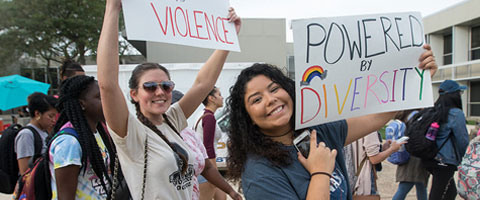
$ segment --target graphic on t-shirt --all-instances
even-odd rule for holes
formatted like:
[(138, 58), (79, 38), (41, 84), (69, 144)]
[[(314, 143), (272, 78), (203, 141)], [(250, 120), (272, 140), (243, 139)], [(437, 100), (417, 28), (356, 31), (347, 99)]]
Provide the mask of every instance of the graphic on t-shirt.
[(179, 157), (178, 153), (179, 154), (183, 155), (186, 159), (188, 162), (188, 154), (186, 150), (176, 143), (171, 142), (178, 154), (174, 152), (174, 156), (176, 160), (177, 167), (177, 171), (173, 172), (169, 177), (169, 182), (173, 184), (176, 188), (178, 190), (184, 190), (189, 187), (192, 186), (192, 179), (194, 175), (194, 168), (192, 164), (188, 164), (187, 169), (185, 174), (183, 176), (182, 174), (183, 164), (184, 166), (183, 160)]
[(183, 176), (181, 170), (181, 169), (176, 171), (169, 176), (169, 182), (173, 184), (176, 188), (178, 190), (184, 190), (191, 186), (192, 186), (192, 179), (194, 175), (194, 170), (193, 165), (189, 164), (186, 172)]
[(338, 168), (338, 166), (336, 166), (335, 169), (332, 174), (332, 178), (330, 180), (330, 197), (333, 199), (344, 199), (346, 196), (342, 194), (346, 194), (346, 191), (345, 191), (347, 187), (345, 178)]

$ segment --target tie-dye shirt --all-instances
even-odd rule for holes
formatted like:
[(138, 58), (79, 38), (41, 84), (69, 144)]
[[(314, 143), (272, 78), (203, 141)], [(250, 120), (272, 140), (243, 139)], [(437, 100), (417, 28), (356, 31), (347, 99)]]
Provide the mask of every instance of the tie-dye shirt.
[[(81, 163), (82, 151), (80, 144), (75, 137), (67, 134), (62, 135), (57, 137), (52, 143), (49, 150), (49, 154), (50, 162), (49, 167), (52, 179), (51, 178), (52, 194), (52, 199), (58, 199), (55, 174), (54, 170), (71, 165), (75, 165), (80, 166), (80, 173), (79, 173), (75, 200), (89, 199), (106, 199), (106, 192), (101, 185), (101, 181), (95, 174), (89, 162), (85, 171)], [(109, 166), (110, 160), (109, 154), (98, 132), (94, 134), (98, 145), (100, 147), (102, 156), (106, 166)], [(68, 121), (61, 129), (68, 127), (72, 128), (72, 124)], [(107, 180), (104, 180), (107, 185), (107, 188), (110, 188)]]

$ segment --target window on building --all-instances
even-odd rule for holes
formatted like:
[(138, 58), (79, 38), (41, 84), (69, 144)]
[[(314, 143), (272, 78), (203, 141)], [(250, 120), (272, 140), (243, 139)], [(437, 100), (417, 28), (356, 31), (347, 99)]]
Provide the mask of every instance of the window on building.
[(450, 34), (444, 36), (443, 55), (443, 65), (447, 65), (452, 64), (452, 35)]
[(473, 60), (480, 59), (480, 26), (476, 26), (471, 29), (471, 52), (470, 50), (471, 56), (471, 60)]
[(288, 71), (288, 75), (290, 78), (294, 80), (295, 78), (295, 67), (294, 56), (288, 56), (287, 59)]
[(469, 103), (470, 111), (470, 116), (480, 116), (480, 81), (473, 81), (471, 82), (470, 83), (470, 89), (469, 87), (470, 93), (470, 99)]

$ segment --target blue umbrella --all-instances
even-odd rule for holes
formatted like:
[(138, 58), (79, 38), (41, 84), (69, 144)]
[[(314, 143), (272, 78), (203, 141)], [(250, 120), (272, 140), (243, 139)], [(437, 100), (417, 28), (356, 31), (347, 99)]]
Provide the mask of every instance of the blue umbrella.
[(50, 85), (45, 83), (34, 80), (18, 75), (12, 75), (10, 76), (0, 77), (0, 110), (6, 110), (29, 104), (27, 103), (27, 97), (31, 94), (35, 92), (39, 92), (47, 94)]

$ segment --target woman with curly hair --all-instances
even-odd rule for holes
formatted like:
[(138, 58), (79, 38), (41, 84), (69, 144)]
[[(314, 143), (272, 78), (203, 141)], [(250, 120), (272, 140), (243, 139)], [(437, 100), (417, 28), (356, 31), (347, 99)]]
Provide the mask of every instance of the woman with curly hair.
[[(306, 159), (296, 151), (293, 145), (293, 138), (304, 130), (294, 131), (294, 105), (295, 96), (294, 81), (290, 79), (274, 66), (267, 64), (255, 64), (241, 72), (231, 90), (231, 96), (227, 99), (230, 116), (229, 147), (229, 157), (227, 164), (231, 178), (237, 180), (241, 178), (243, 191), (246, 199), (301, 199), (320, 198), (311, 194), (318, 191), (317, 184), (330, 185), (330, 189), (321, 190), (324, 199), (353, 199), (348, 185), (348, 181), (342, 147), (380, 128), (394, 116), (396, 112), (380, 113), (341, 120), (307, 128), (311, 133), (311, 138), (319, 138), (311, 142), (312, 147), (324, 145), (339, 152), (336, 158), (335, 166), (330, 169), (325, 164), (313, 165), (312, 161), (317, 157), (311, 154)], [(419, 68), (424, 69), (431, 69), (432, 76), (437, 68), (429, 45), (424, 45), (427, 51), (421, 54)]]
[[(68, 79), (61, 85), (59, 102), (57, 106), (60, 112), (60, 116), (54, 129), (58, 136), (54, 137), (49, 149), (49, 166), (51, 177), (52, 199), (110, 199), (111, 191), (113, 166), (115, 159), (115, 154), (114, 147), (108, 135), (105, 131), (101, 123), (104, 119), (103, 115), (99, 88), (97, 82), (92, 77), (80, 75)], [(62, 134), (66, 128), (72, 128), (76, 131), (74, 135)]]
[[(139, 65), (133, 70), (129, 83), (131, 102), (136, 106), (136, 116), (129, 112), (124, 96), (118, 82), (119, 70), (118, 43), (118, 22), (121, 9), (121, 0), (107, 0), (103, 26), (97, 50), (98, 76), (104, 112), (109, 131), (116, 146), (123, 173), (132, 195), (133, 199), (191, 199), (193, 187), (192, 178), (194, 174), (193, 166), (194, 160), (192, 153), (179, 134), (187, 125), (186, 119), (192, 114), (213, 87), (220, 73), (229, 52), (222, 50), (216, 50), (201, 68), (191, 88), (178, 103), (171, 105), (173, 85), (167, 68), (155, 63), (146, 63)], [(230, 23), (234, 23), (238, 34), (241, 24), (240, 19), (231, 8), (228, 15)]]

